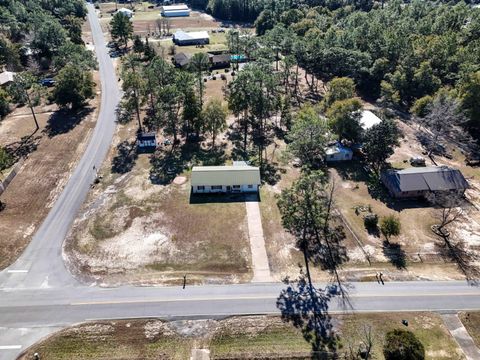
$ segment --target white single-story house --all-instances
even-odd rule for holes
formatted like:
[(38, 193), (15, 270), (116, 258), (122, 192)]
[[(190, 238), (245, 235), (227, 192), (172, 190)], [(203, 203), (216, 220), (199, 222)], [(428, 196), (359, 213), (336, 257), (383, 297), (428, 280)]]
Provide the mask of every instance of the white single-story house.
[(325, 152), (326, 153), (325, 160), (328, 162), (341, 161), (345, 161), (352, 160), (353, 156), (353, 151), (349, 148), (345, 146), (340, 143), (335, 144), (328, 147), (327, 148)]
[(117, 12), (122, 14), (128, 17), (129, 18), (131, 18), (133, 15), (133, 11), (129, 9), (125, 8), (119, 8)]
[(5, 87), (12, 83), (14, 81), (14, 77), (16, 74), (15, 72), (5, 71), (0, 73), (0, 86)]
[(363, 129), (363, 130), (367, 130), (373, 126), (377, 124), (381, 123), (382, 120), (372, 112), (368, 110), (363, 110), (361, 113), (361, 125)]
[(191, 11), (187, 5), (182, 4), (180, 5), (166, 5), (162, 7), (161, 14), (164, 17), (187, 17), (190, 15), (190, 11)]
[(207, 31), (186, 32), (181, 30), (177, 30), (173, 36), (173, 42), (177, 45), (200, 45), (209, 44), (209, 36)]
[(260, 174), (260, 168), (242, 164), (235, 164), (230, 166), (196, 166), (192, 167), (191, 180), (192, 193), (231, 193), (258, 192), (261, 183)]

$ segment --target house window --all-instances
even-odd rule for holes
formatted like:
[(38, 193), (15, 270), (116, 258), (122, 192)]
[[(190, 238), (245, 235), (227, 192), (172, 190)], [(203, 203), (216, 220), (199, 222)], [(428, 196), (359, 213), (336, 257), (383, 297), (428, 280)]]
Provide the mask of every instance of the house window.
[(240, 185), (233, 185), (232, 188), (235, 189), (240, 189)]
[(220, 185), (215, 185), (210, 187), (212, 188), (210, 189), (215, 190), (222, 190), (222, 186)]
[(248, 185), (248, 188), (251, 189), (253, 188), (253, 185)]
[(197, 190), (202, 191), (206, 190), (205, 189), (205, 186), (197, 186)]

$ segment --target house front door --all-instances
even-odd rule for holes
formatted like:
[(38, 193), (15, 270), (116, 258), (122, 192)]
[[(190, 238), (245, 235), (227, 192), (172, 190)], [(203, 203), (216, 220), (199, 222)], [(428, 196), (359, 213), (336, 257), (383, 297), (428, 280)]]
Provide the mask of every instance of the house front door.
[(231, 192), (231, 186), (227, 186), (227, 188), (226, 186), (227, 192)]

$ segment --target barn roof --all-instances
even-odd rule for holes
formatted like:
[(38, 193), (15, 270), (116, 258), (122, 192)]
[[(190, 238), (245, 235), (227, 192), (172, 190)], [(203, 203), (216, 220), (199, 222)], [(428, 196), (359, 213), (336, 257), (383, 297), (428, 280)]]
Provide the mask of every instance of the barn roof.
[(191, 186), (201, 186), (208, 185), (206, 186), (224, 185), (222, 186), (231, 185), (260, 185), (261, 181), (259, 168), (246, 165), (235, 165), (233, 166), (195, 166), (192, 168), (191, 181)]
[(398, 171), (396, 170), (391, 170), (386, 173), (386, 178), (391, 185), (401, 192), (414, 191), (435, 191), (458, 190), (463, 190), (469, 187), (468, 183), (458, 169), (454, 169), (446, 166), (441, 166), (437, 167), (411, 168)]
[(187, 5), (183, 4), (180, 4), (176, 5), (166, 5), (162, 7), (163, 12), (172, 11), (189, 10), (189, 8)]

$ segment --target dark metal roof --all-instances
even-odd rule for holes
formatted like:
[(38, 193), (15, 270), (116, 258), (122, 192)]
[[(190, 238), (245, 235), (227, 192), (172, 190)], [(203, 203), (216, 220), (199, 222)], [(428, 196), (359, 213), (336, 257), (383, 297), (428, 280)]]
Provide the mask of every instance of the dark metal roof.
[(140, 140), (149, 140), (156, 139), (156, 133), (154, 132), (150, 132), (148, 133), (141, 133), (137, 135), (137, 139)]
[(221, 63), (230, 63), (230, 55), (228, 54), (222, 54), (220, 55), (213, 55), (212, 58), (212, 63), (216, 64)]
[(413, 168), (397, 171), (391, 170), (386, 173), (385, 176), (386, 181), (398, 191), (402, 192), (413, 191), (434, 191), (457, 190), (463, 190), (469, 187), (468, 183), (463, 176), (461, 172), (457, 169), (450, 168), (445, 166), (438, 167)]
[(175, 64), (180, 65), (178, 66), (183, 66), (187, 65), (190, 61), (190, 56), (182, 52), (175, 55), (174, 56), (174, 60)]

